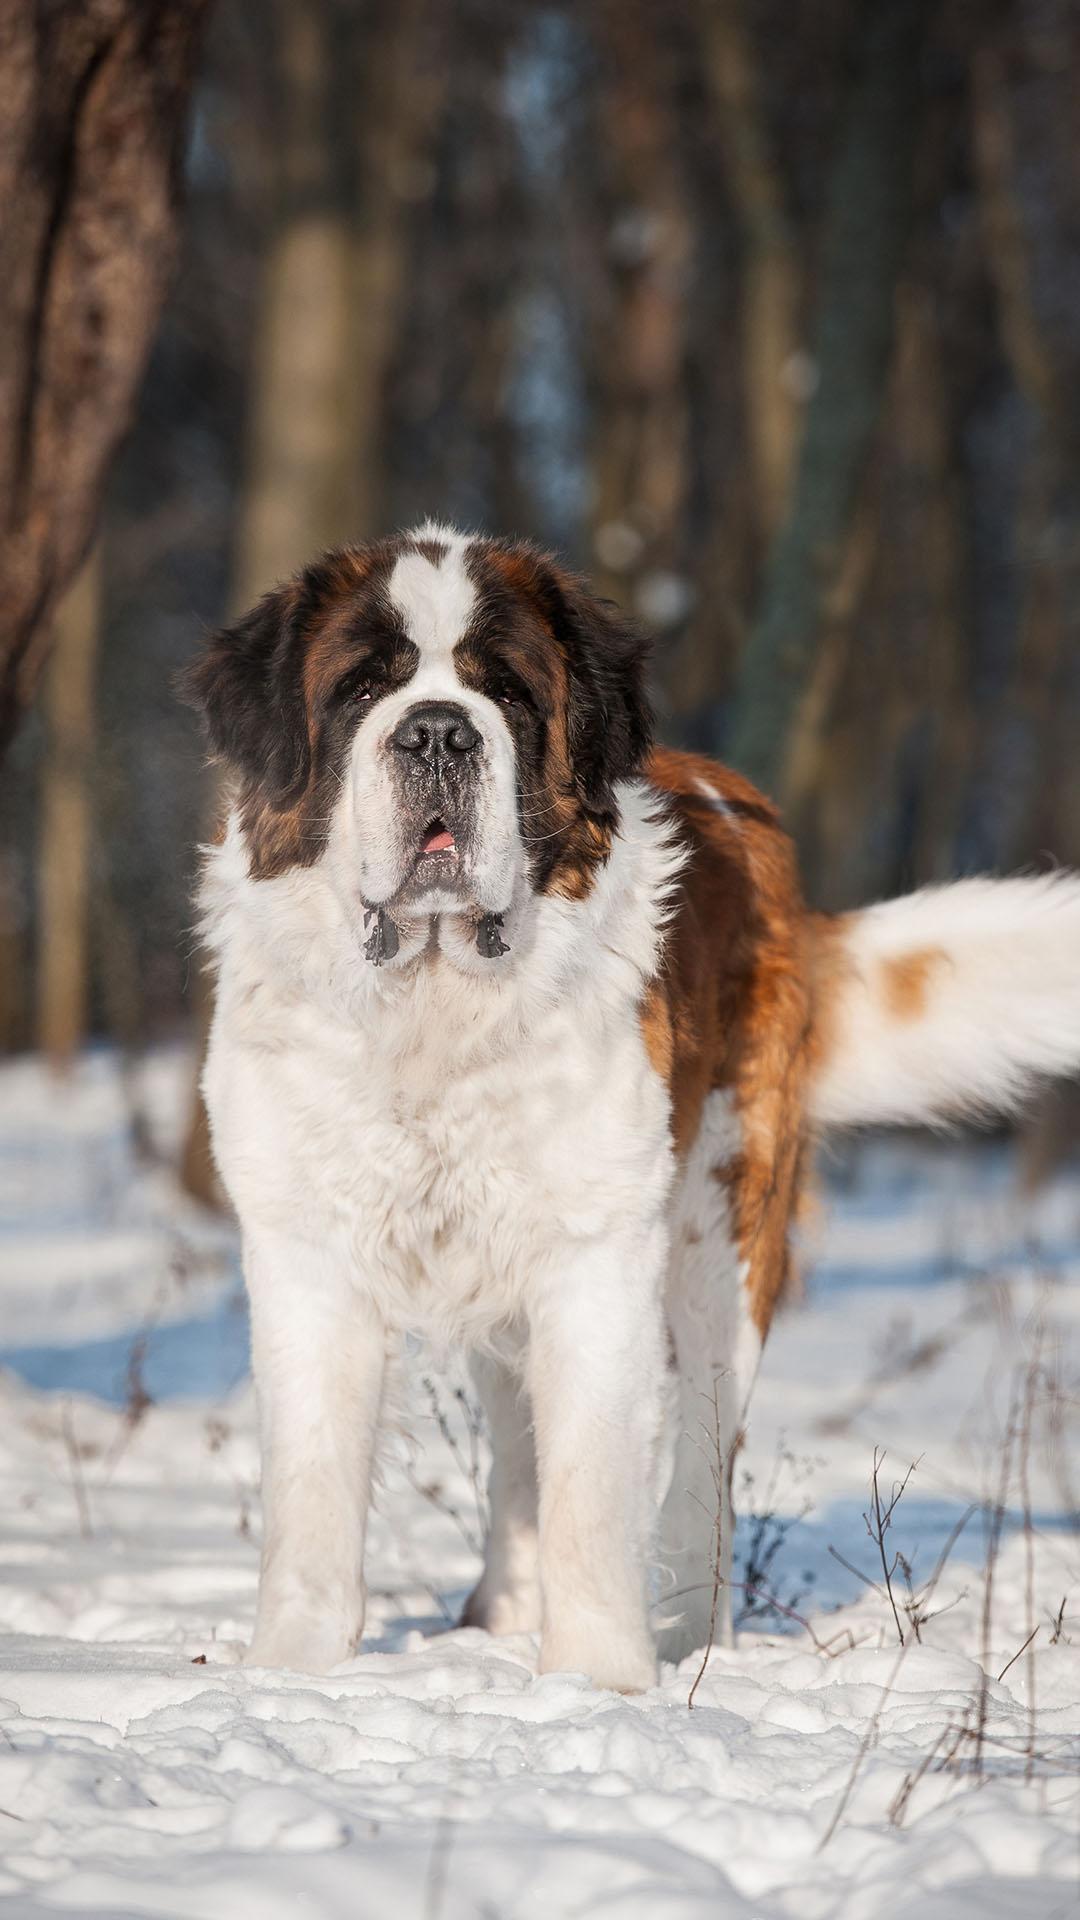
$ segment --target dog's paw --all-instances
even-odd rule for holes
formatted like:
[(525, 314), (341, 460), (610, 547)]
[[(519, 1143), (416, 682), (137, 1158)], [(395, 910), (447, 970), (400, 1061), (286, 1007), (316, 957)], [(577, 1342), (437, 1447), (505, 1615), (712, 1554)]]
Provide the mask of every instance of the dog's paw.
[(250, 1646), (244, 1656), (244, 1666), (283, 1669), (315, 1675), (323, 1674), (352, 1657), (359, 1642), (361, 1627), (348, 1628), (340, 1622), (309, 1616), (291, 1615), (286, 1618), (258, 1623)]
[(541, 1625), (541, 1599), (538, 1585), (529, 1585), (516, 1590), (493, 1591), (487, 1588), (482, 1578), (465, 1604), (460, 1621), (461, 1626), (477, 1627), (499, 1637), (538, 1632)]
[(577, 1628), (566, 1622), (557, 1633), (547, 1630), (542, 1634), (539, 1667), (540, 1673), (563, 1672), (582, 1672), (599, 1688), (630, 1694), (643, 1693), (656, 1684), (658, 1674), (656, 1653), (651, 1641), (604, 1628), (603, 1621), (591, 1618)]

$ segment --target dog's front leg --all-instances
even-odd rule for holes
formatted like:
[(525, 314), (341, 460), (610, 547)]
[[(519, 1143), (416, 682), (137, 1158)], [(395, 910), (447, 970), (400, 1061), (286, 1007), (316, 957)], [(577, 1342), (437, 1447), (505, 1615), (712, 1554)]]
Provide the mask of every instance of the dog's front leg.
[(251, 1303), (253, 1365), (258, 1399), (262, 1456), (263, 1545), (255, 1632), (247, 1660), (251, 1664), (320, 1672), (351, 1656), (359, 1640), (364, 1618), (363, 1551), (386, 1348), (385, 1332), (340, 1264), (320, 1250), (284, 1236), (245, 1236), (245, 1266)]
[(661, 1423), (665, 1353), (661, 1301), (665, 1238), (657, 1228), (629, 1239), (573, 1253), (540, 1295), (530, 1316), (530, 1367), (540, 1484), (540, 1568), (543, 1616), (540, 1665), (542, 1671), (583, 1671), (600, 1686), (638, 1692), (656, 1681), (656, 1657), (648, 1619), (648, 1559), (656, 1512), (655, 1463)]

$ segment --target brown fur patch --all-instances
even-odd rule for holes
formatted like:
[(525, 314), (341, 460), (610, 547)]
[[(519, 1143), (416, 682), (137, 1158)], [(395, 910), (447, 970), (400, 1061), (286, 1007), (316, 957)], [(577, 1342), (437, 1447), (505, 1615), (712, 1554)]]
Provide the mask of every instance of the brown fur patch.
[(570, 819), (566, 831), (566, 845), (543, 890), (550, 894), (571, 900), (584, 900), (593, 888), (598, 868), (609, 858), (613, 835), (609, 827), (587, 817)]
[(828, 1056), (834, 1043), (836, 1010), (840, 1003), (853, 966), (848, 949), (849, 915), (810, 914), (807, 920), (807, 963), (812, 1012), (812, 1024), (809, 1045), (809, 1062), (811, 1071), (817, 1071)]
[(652, 999), (658, 990), (666, 1001), (671, 1039), (670, 1089), (673, 1142), (684, 1158), (698, 1131), (706, 1098), (714, 1090), (731, 1093), (742, 1128), (741, 1151), (729, 1165), (714, 1172), (729, 1188), (738, 1254), (748, 1267), (747, 1288), (751, 1317), (763, 1338), (788, 1276), (788, 1225), (799, 1191), (804, 1141), (804, 1090), (809, 1061), (811, 1019), (806, 947), (807, 919), (799, 893), (793, 851), (770, 804), (736, 773), (696, 756), (657, 750), (647, 764), (648, 779), (668, 797), (690, 850), (661, 966), (642, 1011), (643, 1027), (659, 1025)]
[(647, 1055), (655, 1072), (665, 1081), (670, 1081), (674, 1055), (674, 1042), (669, 1004), (657, 981), (653, 980), (647, 988), (640, 1008), (640, 1022)]
[[(364, 661), (365, 637), (378, 625), (383, 650), (396, 647), (396, 618), (385, 606), (382, 587), (403, 547), (398, 542), (384, 541), (363, 549), (346, 548), (324, 555), (299, 581), (281, 590), (284, 602), (291, 598), (296, 602), (297, 640), (300, 653), (299, 680), (308, 750), (308, 776), (303, 791), (289, 805), (276, 804), (257, 783), (249, 783), (241, 799), (241, 819), (249, 848), (252, 877), (259, 879), (275, 878), (294, 866), (310, 864), (322, 851), (335, 790), (334, 756), (325, 735), (325, 714), (334, 690), (345, 675)], [(403, 678), (412, 670), (415, 654), (400, 667)]]
[(882, 962), (882, 982), (886, 1011), (899, 1022), (912, 1022), (924, 1014), (931, 984), (943, 965), (947, 963), (947, 955), (941, 947), (927, 947)]
[(493, 543), (481, 543), (474, 553), (471, 570), (498, 583), (514, 609), (514, 617), (499, 638), (499, 653), (534, 690), (545, 721), (543, 760), (536, 783), (523, 793), (522, 824), (526, 842), (534, 835), (544, 860), (537, 891), (576, 901), (584, 900), (592, 890), (597, 874), (610, 855), (614, 821), (588, 811), (577, 788), (570, 741), (571, 668), (549, 614), (547, 598), (552, 582), (569, 597), (574, 585), (550, 560), (526, 546), (508, 547)]

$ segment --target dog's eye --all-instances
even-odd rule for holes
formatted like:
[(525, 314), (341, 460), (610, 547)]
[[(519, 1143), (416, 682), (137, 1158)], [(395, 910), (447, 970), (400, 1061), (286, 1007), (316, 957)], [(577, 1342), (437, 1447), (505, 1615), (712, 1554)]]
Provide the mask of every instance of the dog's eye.
[(363, 706), (371, 704), (375, 697), (375, 686), (370, 675), (353, 674), (346, 677), (337, 687), (337, 698), (344, 703)]
[(497, 689), (494, 694), (494, 698), (498, 704), (511, 708), (523, 706), (524, 702), (524, 697), (519, 689), (507, 683)]

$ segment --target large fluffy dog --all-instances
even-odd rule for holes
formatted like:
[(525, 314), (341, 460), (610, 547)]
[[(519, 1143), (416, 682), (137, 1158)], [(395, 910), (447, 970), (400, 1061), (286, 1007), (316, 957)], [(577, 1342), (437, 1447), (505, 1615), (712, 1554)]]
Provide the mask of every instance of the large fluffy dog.
[(195, 693), (235, 788), (224, 837), (208, 858), (202, 894), (218, 997), (204, 1084), (219, 1167), (242, 1222), (262, 1432), (264, 1539), (253, 1661), (318, 1671), (350, 1656), (362, 1631), (365, 1520), (386, 1370), (408, 1328), (469, 1344), (495, 1444), (487, 1564), (466, 1616), (496, 1632), (539, 1629), (541, 1668), (582, 1670), (604, 1686), (641, 1689), (655, 1676), (649, 1566), (667, 1569), (661, 1649), (675, 1655), (703, 1643), (712, 1592), (714, 1477), (701, 1426), (715, 1407), (727, 1477), (720, 1524), (722, 1571), (731, 1549), (730, 1468), (771, 1315), (784, 1286), (789, 1232), (809, 1131), (824, 1124), (928, 1118), (1011, 1103), (1033, 1074), (1080, 1064), (1080, 880), (969, 881), (830, 922), (803, 909), (790, 848), (771, 805), (739, 777), (705, 760), (650, 748), (642, 646), (619, 615), (534, 549), (425, 528), (413, 536), (330, 554), (211, 642), (195, 671)]

